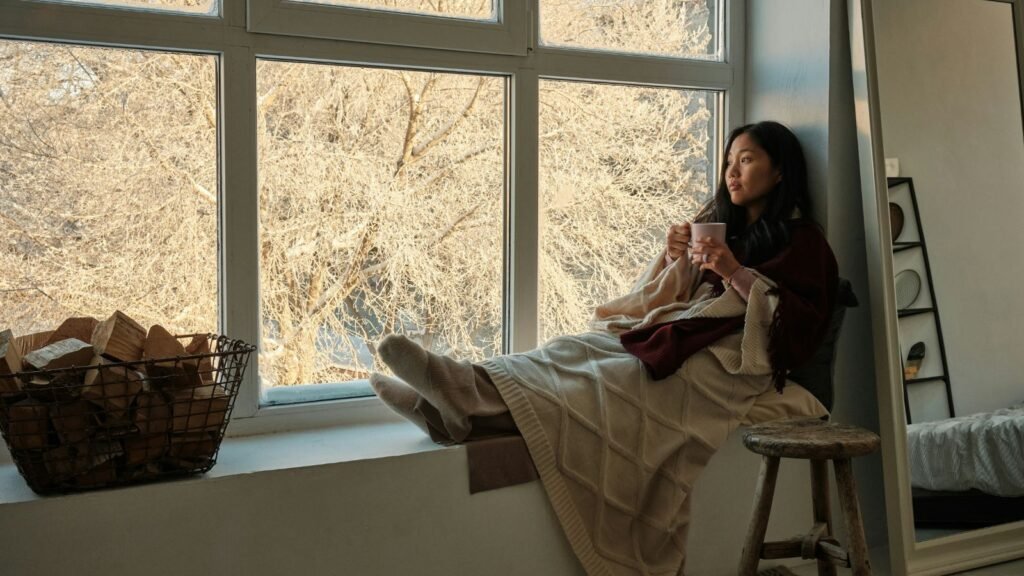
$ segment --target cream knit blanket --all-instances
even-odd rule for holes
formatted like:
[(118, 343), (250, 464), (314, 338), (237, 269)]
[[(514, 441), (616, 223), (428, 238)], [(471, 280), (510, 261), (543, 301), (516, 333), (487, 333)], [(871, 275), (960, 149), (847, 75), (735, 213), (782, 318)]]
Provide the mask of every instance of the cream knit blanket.
[[(665, 268), (660, 257), (652, 263), (629, 294), (599, 307), (592, 322), (593, 333), (555, 338), (532, 352), (495, 357), (482, 363), (499, 390), (527, 444), (546, 491), (575, 554), (589, 575), (682, 574), (689, 517), (689, 496), (699, 473), (750, 409), (758, 395), (772, 388), (770, 362), (767, 354), (768, 332), (777, 298), (766, 293), (775, 285), (768, 279), (758, 275), (746, 302), (732, 289), (713, 299), (708, 283), (699, 284), (699, 272), (682, 258)], [(690, 357), (671, 378), (652, 381), (639, 359), (624, 350), (617, 335), (627, 329), (689, 317), (726, 317), (745, 315), (746, 329), (722, 339)]]

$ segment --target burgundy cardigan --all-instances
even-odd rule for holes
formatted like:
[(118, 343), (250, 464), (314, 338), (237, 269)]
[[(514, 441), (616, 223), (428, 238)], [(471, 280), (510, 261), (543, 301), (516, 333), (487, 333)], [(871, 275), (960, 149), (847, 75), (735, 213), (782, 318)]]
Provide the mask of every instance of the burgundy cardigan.
[[(822, 341), (828, 328), (838, 285), (838, 268), (834, 255), (816, 223), (805, 219), (796, 219), (789, 222), (791, 243), (775, 257), (753, 268), (776, 283), (777, 287), (771, 290), (779, 299), (769, 331), (769, 357), (771, 361), (773, 382), (779, 391), (784, 386), (787, 373), (810, 359)], [(655, 380), (662, 379), (675, 373), (690, 356), (721, 338), (743, 328), (744, 316), (726, 318), (692, 318), (663, 323), (625, 332), (620, 336), (623, 347), (642, 361)], [(704, 280), (716, 284), (715, 291), (721, 291), (721, 279), (713, 272), (706, 272)]]

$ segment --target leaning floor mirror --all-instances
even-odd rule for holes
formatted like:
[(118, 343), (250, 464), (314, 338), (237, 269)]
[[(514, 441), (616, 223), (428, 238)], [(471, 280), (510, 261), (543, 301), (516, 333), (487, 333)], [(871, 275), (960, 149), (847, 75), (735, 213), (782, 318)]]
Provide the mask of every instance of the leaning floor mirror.
[(849, 0), (854, 83), (878, 382), (889, 537), (893, 574), (947, 574), (1024, 556), (1024, 313), (1024, 123), (1022, 119), (1022, 0)]

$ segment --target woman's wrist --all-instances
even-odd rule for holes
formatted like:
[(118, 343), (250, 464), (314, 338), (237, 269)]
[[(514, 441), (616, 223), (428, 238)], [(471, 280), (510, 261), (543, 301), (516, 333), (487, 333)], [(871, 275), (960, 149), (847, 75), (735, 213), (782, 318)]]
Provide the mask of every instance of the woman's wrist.
[(726, 287), (735, 290), (745, 301), (749, 296), (750, 290), (756, 278), (750, 269), (741, 266), (726, 279), (723, 279), (723, 283)]
[(732, 272), (724, 276), (723, 277), (723, 281), (726, 285), (730, 284), (737, 274), (744, 270), (744, 266), (738, 265)]

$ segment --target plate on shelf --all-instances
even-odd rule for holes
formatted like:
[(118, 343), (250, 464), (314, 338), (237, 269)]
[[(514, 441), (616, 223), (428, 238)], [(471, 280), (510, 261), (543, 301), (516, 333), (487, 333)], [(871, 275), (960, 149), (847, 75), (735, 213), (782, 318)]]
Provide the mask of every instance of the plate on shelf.
[(891, 231), (891, 238), (892, 242), (896, 242), (903, 229), (905, 220), (902, 208), (897, 203), (890, 202), (889, 204)]
[(907, 308), (916, 301), (921, 289), (921, 277), (913, 270), (905, 270), (896, 275), (895, 280), (896, 303), (899, 311)]

